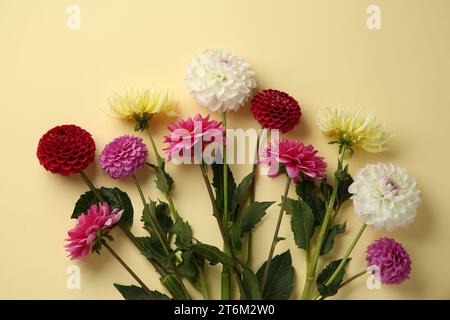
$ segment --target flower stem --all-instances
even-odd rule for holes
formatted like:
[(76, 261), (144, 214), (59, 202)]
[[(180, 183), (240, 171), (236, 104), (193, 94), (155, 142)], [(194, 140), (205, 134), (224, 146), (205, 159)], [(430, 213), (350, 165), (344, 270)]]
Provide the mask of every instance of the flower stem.
[(137, 282), (147, 294), (151, 300), (157, 300), (156, 296), (154, 294), (145, 284), (133, 271), (120, 257), (109, 245), (106, 241), (102, 241), (102, 244), (111, 254), (126, 270)]
[(285, 188), (284, 194), (282, 200), (281, 206), (277, 223), (272, 242), (269, 254), (261, 283), (261, 290), (264, 290), (271, 262), (274, 252), (276, 245), (279, 241), (278, 236), (279, 231), (283, 217), (284, 209), (290, 186), (291, 178), (288, 177)]
[[(224, 204), (222, 220), (225, 230), (228, 234), (229, 230), (228, 193), (228, 167), (227, 163), (226, 142), (226, 133), (227, 125), (226, 112), (222, 112), (222, 124), (225, 130), (225, 143), (223, 149), (223, 194)], [(224, 267), (223, 268), (221, 278), (221, 294), (222, 300), (231, 300), (231, 275), (229, 271)], [(230, 255), (231, 246), (230, 248), (227, 243), (224, 243), (224, 253)]]
[[(250, 189), (249, 201), (250, 203), (254, 203), (255, 199), (256, 179), (256, 175), (258, 162), (258, 157), (260, 140), (261, 130), (260, 130), (257, 137), (255, 153), (253, 166), (252, 167), (252, 171), (253, 175), (251, 184)], [(252, 238), (253, 229), (248, 230), (247, 254), (247, 265), (250, 265), (252, 260)]]
[(148, 135), (153, 151), (157, 161), (158, 166), (160, 167), (162, 164), (163, 159), (160, 155), (158, 151), (157, 147), (150, 130), (150, 127), (148, 127), (147, 130)]
[(368, 273), (367, 270), (364, 270), (354, 275), (345, 281), (341, 283), (341, 286), (340, 284), (339, 289), (345, 286), (354, 280)]
[(106, 202), (105, 201), (98, 190), (93, 184), (87, 176), (83, 171), (80, 171), (80, 174), (82, 178), (91, 191), (92, 191), (97, 199), (102, 202)]
[[(337, 192), (339, 185), (340, 181), (337, 179), (334, 186), (333, 191), (330, 197), (326, 210), (325, 214), (314, 249), (312, 253), (312, 257), (310, 265), (307, 271), (307, 280), (306, 280), (301, 299), (309, 299), (309, 293), (313, 284), (315, 278), (315, 274), (319, 258), (325, 235), (328, 230), (329, 224), (331, 217), (334, 211), (334, 205), (336, 201), (337, 196)], [(346, 146), (343, 146), (338, 159), (338, 168), (343, 167), (343, 162), (346, 150)]]
[[(349, 257), (356, 244), (360, 238), (367, 225), (364, 222), (350, 245), (340, 263), (334, 272), (330, 277), (325, 283), (325, 286), (329, 286), (335, 279), (338, 275), (340, 271), (344, 268)], [(317, 293), (314, 297), (313, 299), (316, 300), (321, 297), (319, 293)]]

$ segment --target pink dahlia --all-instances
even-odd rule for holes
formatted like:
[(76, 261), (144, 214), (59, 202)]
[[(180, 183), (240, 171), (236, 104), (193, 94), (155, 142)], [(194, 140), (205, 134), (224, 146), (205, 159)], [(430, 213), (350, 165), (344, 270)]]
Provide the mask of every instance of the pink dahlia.
[(100, 250), (102, 238), (108, 234), (109, 230), (117, 224), (121, 217), (123, 210), (115, 209), (112, 211), (107, 203), (100, 203), (98, 204), (94, 204), (88, 209), (86, 213), (82, 214), (78, 217), (78, 221), (75, 227), (68, 232), (68, 236), (65, 240), (69, 242), (65, 247), (71, 260), (79, 260), (83, 259), (87, 256), (94, 250)]
[(221, 126), (221, 122), (209, 119), (210, 115), (203, 117), (199, 113), (193, 118), (190, 117), (185, 120), (181, 119), (176, 123), (171, 124), (167, 127), (171, 132), (171, 134), (164, 137), (164, 142), (170, 144), (164, 150), (168, 156), (169, 161), (175, 158), (186, 157), (191, 158), (198, 155), (200, 159), (206, 147), (212, 143), (213, 143), (218, 147), (222, 147), (224, 143), (224, 135), (225, 129)]
[(323, 161), (323, 157), (317, 156), (317, 152), (312, 145), (305, 146), (303, 143), (293, 140), (284, 139), (280, 141), (276, 140), (274, 144), (269, 145), (265, 150), (262, 159), (258, 162), (269, 164), (269, 177), (277, 177), (284, 168), (288, 176), (296, 182), (300, 181), (299, 180), (302, 173), (305, 179), (311, 179), (324, 178), (326, 175), (326, 170), (327, 164)]
[(254, 97), (251, 103), (251, 110), (255, 118), (263, 128), (272, 129), (277, 129), (284, 133), (290, 131), (299, 123), (301, 116), (301, 110), (297, 101), (287, 93), (278, 90), (268, 89), (260, 92)]
[(143, 143), (141, 138), (134, 136), (125, 135), (117, 138), (105, 146), (100, 156), (99, 160), (101, 168), (107, 172), (113, 179), (123, 179), (135, 174), (137, 170), (145, 165), (146, 158), (148, 154), (147, 146)]
[(399, 284), (409, 278), (411, 270), (411, 261), (409, 255), (403, 247), (403, 246), (392, 239), (385, 237), (377, 240), (368, 246), (366, 259), (368, 267), (377, 267), (374, 271), (375, 276), (379, 276), (380, 281), (385, 284)]

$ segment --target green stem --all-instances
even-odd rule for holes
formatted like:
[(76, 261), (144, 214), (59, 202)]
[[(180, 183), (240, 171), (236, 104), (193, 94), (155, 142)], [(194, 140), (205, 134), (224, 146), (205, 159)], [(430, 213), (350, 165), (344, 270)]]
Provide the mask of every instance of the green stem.
[(278, 236), (279, 231), (283, 217), (284, 209), (290, 186), (291, 178), (288, 177), (285, 188), (284, 195), (282, 199), (282, 201), (278, 219), (271, 246), (269, 254), (261, 283), (261, 290), (264, 290), (271, 262), (274, 252), (276, 245), (279, 241)]
[[(334, 211), (334, 205), (336, 201), (337, 196), (337, 192), (339, 185), (340, 181), (336, 180), (332, 193), (327, 206), (325, 215), (319, 233), (312, 255), (311, 263), (307, 271), (307, 277), (303, 291), (302, 296), (303, 299), (308, 299), (315, 277), (315, 274), (321, 250), (326, 233), (328, 229), (330, 220), (332, 215)], [(342, 167), (346, 149), (343, 145), (338, 161), (338, 169)]]
[[(252, 167), (252, 171), (253, 175), (250, 190), (249, 202), (253, 204), (255, 200), (256, 182), (256, 173), (257, 171), (258, 157), (260, 140), (261, 130), (258, 134), (256, 144), (256, 148), (254, 158), (254, 162)], [(252, 257), (252, 239), (253, 229), (248, 230), (247, 254), (247, 265), (251, 265)]]
[(93, 192), (96, 198), (102, 202), (105, 202), (104, 198), (103, 198), (98, 190), (93, 184), (87, 176), (82, 170), (80, 173), (80, 174), (82, 178), (91, 191)]
[(339, 289), (345, 286), (354, 280), (366, 274), (367, 274), (367, 270), (364, 270), (360, 272), (351, 277), (345, 281), (341, 283), (341, 286), (340, 284)]
[(168, 192), (166, 193), (164, 193), (164, 195), (167, 200), (168, 201), (170, 210), (175, 221), (178, 220), (179, 216), (177, 211), (175, 207), (173, 199), (170, 193)]
[(147, 130), (148, 136), (154, 153), (157, 161), (157, 163), (159, 167), (162, 165), (162, 161), (163, 159), (160, 155), (158, 151), (157, 147), (150, 130), (150, 127), (148, 127)]
[(344, 267), (350, 255), (356, 244), (360, 238), (365, 229), (367, 225), (364, 222), (350, 245), (345, 254), (341, 262), (335, 271), (324, 285), (329, 286), (335, 279), (338, 275), (339, 273)]
[(109, 245), (106, 241), (102, 241), (102, 244), (111, 254), (126, 270), (137, 282), (147, 294), (151, 300), (157, 300), (156, 296), (154, 294), (145, 284), (134, 272), (120, 257)]
[[(228, 235), (229, 229), (229, 223), (228, 200), (228, 168), (227, 161), (226, 144), (225, 142), (223, 149), (223, 192), (224, 205), (222, 218), (222, 222)], [(223, 268), (221, 278), (221, 294), (222, 300), (231, 300), (231, 275), (229, 271), (224, 267)], [(222, 112), (222, 124), (225, 130), (225, 136), (224, 138), (226, 142), (226, 134), (227, 125), (226, 112)], [(228, 255), (230, 254), (231, 247), (229, 247), (227, 243), (224, 243), (224, 253)]]
[[(310, 277), (309, 275), (306, 271), (305, 286), (302, 292), (301, 299), (301, 300), (305, 300), (310, 294), (310, 293), (314, 278), (310, 279), (308, 278)], [(311, 250), (310, 246), (309, 246), (306, 251), (306, 269), (307, 271), (310, 269), (311, 259)]]

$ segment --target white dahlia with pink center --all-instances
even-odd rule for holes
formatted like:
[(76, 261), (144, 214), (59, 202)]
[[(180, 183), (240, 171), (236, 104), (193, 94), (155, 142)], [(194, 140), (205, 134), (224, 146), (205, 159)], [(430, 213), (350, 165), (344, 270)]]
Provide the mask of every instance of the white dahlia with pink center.
[(417, 208), (421, 201), (415, 179), (409, 175), (404, 168), (390, 163), (379, 163), (377, 164), (370, 164), (362, 168), (354, 178), (354, 181), (349, 188), (349, 192), (351, 193), (355, 212), (366, 224), (391, 231), (400, 226), (405, 226), (411, 223), (416, 215)]
[(192, 94), (197, 103), (213, 112), (223, 112), (231, 110), (237, 111), (252, 94), (253, 89), (256, 88), (255, 72), (251, 69), (249, 64), (240, 57), (223, 50), (207, 50), (194, 58), (188, 66), (185, 78), (185, 82), (190, 94)]

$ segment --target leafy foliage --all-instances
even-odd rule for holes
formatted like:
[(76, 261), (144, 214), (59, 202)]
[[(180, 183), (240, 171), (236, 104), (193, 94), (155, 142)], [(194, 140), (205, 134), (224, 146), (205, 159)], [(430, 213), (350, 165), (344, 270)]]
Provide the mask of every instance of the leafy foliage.
[[(345, 265), (339, 272), (333, 281), (327, 286), (326, 283), (337, 269), (342, 260), (343, 259), (338, 259), (340, 260), (335, 260), (330, 262), (321, 272), (317, 278), (316, 282), (318, 291), (323, 298), (329, 297), (335, 295), (337, 292), (345, 274)], [(350, 260), (349, 258), (346, 262), (346, 266)]]
[(221, 263), (227, 268), (231, 271), (234, 266), (234, 260), (224, 253), (221, 250), (214, 246), (200, 243), (196, 243), (191, 246), (195, 253), (196, 253), (200, 256), (209, 261), (211, 265), (215, 265)]
[[(292, 265), (292, 261), (290, 252), (288, 249), (287, 251), (273, 258), (270, 265), (265, 285), (262, 294), (264, 300), (287, 300), (291, 295), (293, 288), (294, 269)], [(256, 275), (260, 282), (261, 282), (267, 262), (265, 262), (259, 269)]]
[(299, 200), (288, 199), (286, 201), (286, 212), (291, 215), (291, 228), (293, 232), (294, 236), (295, 243), (299, 248), (307, 250), (310, 246), (310, 240), (314, 232), (314, 216), (310, 207), (305, 201)]
[[(117, 284), (115, 283), (114, 285), (116, 288), (126, 300), (150, 300), (150, 298), (146, 292), (145, 291), (145, 290), (138, 286), (132, 285), (129, 286)], [(161, 300), (170, 300), (170, 298), (166, 295), (160, 292), (156, 291), (152, 291), (152, 293), (156, 299)]]
[(321, 255), (324, 255), (330, 252), (334, 245), (334, 240), (337, 234), (340, 234), (345, 232), (346, 228), (346, 222), (343, 222), (345, 223), (335, 225), (327, 231), (321, 250)]
[(146, 164), (151, 167), (155, 170), (156, 176), (155, 183), (158, 189), (164, 194), (169, 194), (172, 189), (174, 182), (172, 178), (165, 170), (165, 163), (163, 159), (161, 159), (161, 165), (159, 166), (148, 163)]
[[(216, 201), (217, 207), (221, 215), (223, 215), (224, 201), (224, 183), (223, 164), (212, 163), (213, 179), (212, 184), (215, 189), (216, 197)], [(233, 175), (229, 166), (227, 166), (228, 171), (227, 172), (227, 179), (228, 179), (227, 183), (228, 195), (229, 195), (228, 200), (228, 208), (232, 208), (233, 204), (233, 199), (232, 195), (233, 195), (236, 189), (236, 184)], [(230, 210), (230, 219), (233, 219), (232, 213)]]
[(259, 279), (257, 277), (249, 268), (245, 267), (242, 273), (243, 273), (243, 284), (245, 293), (245, 297), (241, 291), (241, 299), (252, 300), (261, 300), (263, 299), (259, 283)]
[[(130, 199), (126, 193), (117, 188), (111, 188), (101, 187), (98, 191), (102, 197), (108, 204), (113, 210), (117, 208), (124, 211), (120, 220), (118, 223), (126, 228), (130, 228), (133, 222), (133, 217), (134, 213), (132, 204)], [(96, 203), (100, 202), (92, 191), (88, 191), (80, 196), (79, 200), (76, 203), (71, 218), (76, 219), (81, 214), (86, 213), (89, 207)]]

